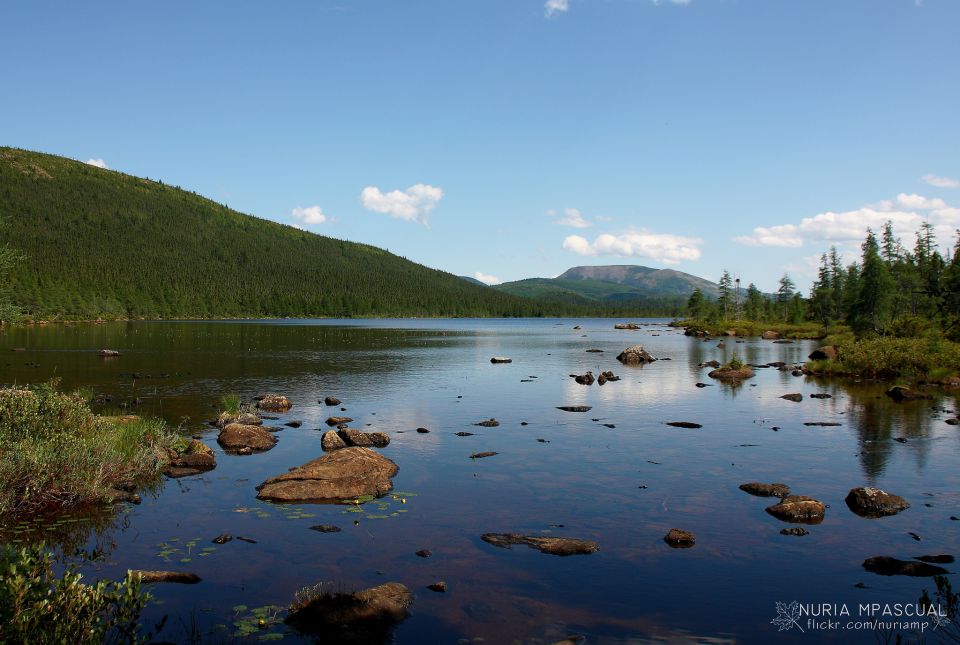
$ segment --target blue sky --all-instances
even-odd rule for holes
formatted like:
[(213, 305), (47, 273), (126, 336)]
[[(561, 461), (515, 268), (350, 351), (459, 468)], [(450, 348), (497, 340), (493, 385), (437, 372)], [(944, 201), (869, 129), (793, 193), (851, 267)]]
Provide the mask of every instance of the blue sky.
[(659, 0), (374, 0), (295, 2), (38, 2), (6, 2), (0, 10), (0, 143), (59, 154), (185, 187), (248, 213), (335, 237), (374, 244), (418, 262), (458, 274), (511, 280), (556, 274), (578, 264), (635, 264), (676, 268), (715, 280), (724, 268), (770, 291), (785, 270), (806, 290), (818, 255), (835, 242), (853, 258), (866, 226), (892, 219), (909, 247), (917, 224), (929, 218), (948, 247), (960, 222), (960, 3), (953, 0)]

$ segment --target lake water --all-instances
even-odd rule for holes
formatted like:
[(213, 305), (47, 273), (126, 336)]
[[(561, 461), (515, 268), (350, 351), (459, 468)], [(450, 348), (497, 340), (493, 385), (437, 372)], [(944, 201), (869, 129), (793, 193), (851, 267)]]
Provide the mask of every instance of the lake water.
[[(22, 328), (0, 333), (0, 382), (24, 384), (60, 377), (64, 388), (82, 387), (114, 397), (107, 410), (140, 398), (132, 412), (163, 417), (189, 434), (201, 434), (218, 455), (215, 471), (174, 481), (94, 528), (78, 522), (66, 546), (97, 557), (79, 559), (87, 576), (120, 578), (128, 568), (189, 570), (204, 578), (197, 586), (156, 585), (144, 621), (149, 627), (170, 615), (158, 638), (185, 642), (194, 631), (215, 642), (230, 641), (253, 608), (288, 604), (297, 589), (323, 581), (347, 591), (398, 580), (417, 595), (411, 615), (394, 633), (395, 643), (549, 643), (573, 633), (588, 637), (586, 643), (877, 641), (883, 632), (798, 629), (778, 632), (776, 602), (847, 604), (856, 621), (860, 603), (913, 603), (935, 584), (931, 578), (885, 577), (866, 572), (860, 564), (868, 557), (960, 553), (960, 484), (960, 428), (945, 423), (957, 406), (953, 395), (937, 392), (934, 399), (893, 404), (878, 385), (816, 380), (773, 369), (756, 369), (756, 377), (737, 387), (712, 382), (698, 363), (738, 355), (749, 363), (802, 362), (816, 344), (727, 339), (725, 349), (648, 320), (640, 331), (617, 331), (608, 319), (448, 320), (142, 322)], [(337, 412), (321, 403), (326, 395), (340, 397), (354, 428), (387, 432), (392, 443), (381, 451), (399, 465), (394, 495), (356, 509), (338, 505), (279, 505), (256, 501), (256, 485), (322, 454), (320, 440), (326, 417)], [(223, 454), (209, 425), (221, 396), (232, 391), (246, 398), (275, 391), (289, 396), (295, 406), (271, 426), (299, 419), (303, 427), (282, 429), (275, 449), (248, 457)], [(737, 488), (749, 481), (782, 482), (829, 505), (824, 521), (802, 537), (780, 535), (788, 525), (763, 511), (776, 499), (752, 497)], [(487, 531), (566, 536), (598, 541), (599, 553), (559, 558), (520, 546), (505, 551), (480, 540)], [(865, 520), (843, 503), (849, 489), (874, 485), (907, 498), (912, 508), (892, 517)], [(642, 367), (621, 366), (614, 358), (624, 348), (639, 342), (661, 361)], [(568, 375), (612, 369), (622, 380), (601, 386), (580, 386)], [(674, 526), (697, 534), (694, 548), (673, 550), (662, 538)], [(257, 540), (215, 546), (210, 540), (222, 532)], [(256, 632), (250, 640), (269, 635), (297, 640), (280, 627)], [(315, 524), (338, 524), (342, 533), (324, 534), (308, 529)], [(669, 421), (701, 422), (702, 429), (670, 428)], [(120, 349), (118, 359), (102, 360), (93, 350)], [(564, 405), (592, 405), (586, 414), (557, 410)], [(425, 589), (440, 579), (449, 585), (446, 594)], [(501, 423), (494, 429), (473, 425), (492, 416)], [(794, 391), (805, 394), (800, 404), (779, 398)], [(495, 457), (471, 461), (469, 454), (496, 450)], [(511, 364), (490, 364), (491, 356), (511, 356)], [(833, 427), (804, 426), (819, 421), (840, 423)], [(414, 555), (420, 548), (433, 551), (427, 560)], [(810, 399), (810, 393), (829, 393), (832, 399)]]

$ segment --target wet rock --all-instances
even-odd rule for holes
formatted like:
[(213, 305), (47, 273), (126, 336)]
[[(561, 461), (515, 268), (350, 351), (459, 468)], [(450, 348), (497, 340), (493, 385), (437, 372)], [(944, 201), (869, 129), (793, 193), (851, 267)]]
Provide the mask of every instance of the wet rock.
[(311, 531), (312, 530), (323, 533), (338, 533), (343, 530), (339, 527), (334, 525), (322, 524), (309, 527)]
[(780, 532), (781, 535), (794, 536), (804, 536), (810, 534), (805, 528), (799, 527), (795, 527), (793, 528), (786, 529), (781, 529)]
[(232, 422), (238, 423), (242, 425), (262, 425), (263, 421), (262, 418), (252, 413), (242, 413), (233, 418)]
[(124, 503), (140, 504), (142, 500), (139, 495), (132, 491), (122, 490), (114, 488), (107, 491), (107, 503), (111, 504)]
[(337, 406), (341, 405), (342, 401), (334, 396), (326, 396), (324, 399), (324, 404), (328, 406)]
[(592, 409), (591, 406), (584, 406), (559, 406), (556, 408), (563, 411), (572, 412), (586, 412)]
[(787, 497), (790, 493), (790, 487), (781, 483), (771, 483), (749, 482), (739, 486), (740, 490), (755, 496), (764, 497)]
[(584, 350), (588, 353), (602, 353), (605, 351), (600, 349), (595, 348), (591, 348), (591, 349)]
[(843, 425), (838, 422), (824, 422), (820, 421), (818, 422), (804, 422), (803, 425), (809, 427), (837, 427)]
[(708, 387), (712, 385), (710, 384), (699, 382), (695, 384), (695, 387), (702, 388)]
[(944, 421), (949, 425), (956, 425), (960, 424), (960, 419), (956, 418), (949, 418)]
[(832, 395), (827, 393), (815, 393), (808, 395), (811, 397), (809, 398), (822, 399), (828, 399), (832, 398)]
[(878, 517), (894, 515), (910, 507), (910, 504), (903, 498), (874, 487), (858, 487), (850, 490), (845, 501), (850, 510), (856, 514), (865, 517)]
[(169, 571), (131, 570), (128, 574), (131, 578), (138, 577), (143, 584), (161, 583), (170, 583), (195, 584), (200, 582), (201, 578), (193, 573)]
[(227, 451), (238, 451), (245, 448), (251, 451), (265, 451), (270, 449), (276, 444), (277, 440), (269, 431), (260, 426), (231, 423), (224, 427), (218, 435), (218, 442)]
[(333, 451), (348, 447), (347, 445), (337, 432), (333, 430), (328, 430), (323, 435), (321, 441), (321, 446), (324, 451)]
[(325, 423), (329, 426), (336, 426), (345, 424), (349, 423), (353, 421), (353, 419), (348, 417), (332, 416), (327, 419)]
[(754, 373), (750, 366), (746, 365), (736, 369), (725, 367), (708, 372), (708, 376), (718, 380), (735, 382), (754, 377)]
[(947, 570), (929, 563), (923, 562), (901, 560), (887, 556), (876, 556), (867, 559), (862, 564), (863, 568), (868, 571), (879, 575), (888, 576), (898, 575), (916, 577), (928, 577), (948, 574)]
[(443, 581), (439, 581), (432, 584), (428, 585), (428, 589), (435, 592), (444, 593), (447, 589), (447, 584)]
[(766, 330), (761, 334), (761, 338), (765, 340), (776, 340), (780, 338), (780, 334), (778, 332), (770, 330)]
[(388, 445), (390, 442), (389, 436), (381, 432), (368, 433), (349, 428), (339, 429), (338, 434), (347, 446), (372, 447), (382, 448)]
[(826, 345), (815, 350), (807, 357), (811, 360), (835, 360), (838, 356), (838, 348), (834, 345)]
[(416, 552), (415, 555), (422, 558), (428, 558), (433, 555), (431, 551), (426, 549), (423, 549)]
[(672, 528), (663, 539), (669, 546), (676, 548), (689, 548), (695, 545), (695, 535), (691, 532), (679, 529)]
[(348, 447), (324, 455), (283, 474), (268, 480), (257, 487), (258, 499), (282, 502), (335, 501), (355, 498), (365, 495), (383, 496), (393, 488), (391, 479), (399, 470), (394, 462), (369, 448), (357, 447)]
[(951, 564), (955, 562), (954, 556), (950, 555), (925, 555), (913, 558), (922, 562), (940, 564)]
[(453, 433), (457, 436), (463, 437), (470, 436), (474, 436), (474, 433), (462, 431), (460, 432)]
[(255, 544), (257, 543), (257, 541), (253, 539), (246, 537), (242, 536), (238, 536), (235, 538), (239, 541), (242, 541), (246, 543)]
[(597, 378), (597, 382), (599, 386), (603, 386), (607, 381), (608, 380), (605, 374), (606, 373), (601, 373)]
[(579, 330), (583, 328), (579, 325), (576, 325), (572, 328), (575, 330)]
[(471, 454), (469, 458), (472, 459), (477, 459), (495, 456), (499, 453), (491, 451), (486, 451), (484, 452), (480, 452)]
[(795, 402), (801, 402), (803, 399), (803, 395), (800, 393), (792, 393), (786, 394), (781, 396), (780, 398), (790, 401)]
[(501, 548), (509, 548), (513, 545), (526, 545), (545, 553), (562, 556), (593, 553), (599, 550), (599, 546), (596, 542), (572, 538), (558, 537), (547, 537), (529, 536), (509, 533), (505, 534), (488, 533), (481, 536), (482, 540), (494, 546)]
[(292, 420), (294, 421), (286, 422), (284, 425), (287, 427), (294, 428), (298, 428), (302, 426), (302, 421), (296, 420)]
[(721, 366), (720, 362), (716, 360), (712, 360), (699, 363), (698, 366), (700, 368), (710, 367), (716, 369)]
[(586, 374), (580, 375), (575, 376), (575, 381), (580, 384), (587, 385), (592, 385), (595, 379), (592, 373), (589, 370)]
[(637, 330), (641, 329), (641, 325), (634, 323), (617, 323), (614, 325), (614, 329), (619, 330)]
[(818, 524), (823, 521), (825, 513), (825, 506), (822, 502), (806, 496), (798, 495), (792, 495), (782, 498), (781, 502), (765, 509), (770, 514), (777, 518), (787, 522), (813, 524)]
[[(108, 349), (102, 349), (97, 352), (100, 357), (107, 358), (116, 357), (120, 356), (120, 352), (116, 350)], [(24, 351), (23, 349), (19, 351)]]
[(211, 540), (212, 543), (220, 545), (226, 544), (228, 542), (232, 541), (233, 538), (231, 534), (221, 534)]
[(407, 618), (414, 595), (403, 585), (396, 582), (389, 582), (378, 586), (354, 593), (325, 593), (316, 595), (292, 606), (284, 622), (301, 632), (313, 635), (317, 642), (353, 644), (384, 643), (389, 641), (392, 628)]
[(931, 398), (930, 396), (917, 393), (905, 386), (895, 385), (888, 389), (885, 394), (896, 402), (908, 401)]
[(674, 421), (670, 422), (667, 422), (666, 425), (680, 428), (697, 429), (702, 428), (702, 424), (697, 423), (693, 422), (681, 421)]
[(249, 447), (242, 447), (236, 451), (236, 454), (241, 455), (249, 455), (253, 454), (253, 450)]
[(512, 363), (512, 359), (507, 357), (491, 357), (490, 362), (495, 364), (504, 363)]
[(625, 349), (617, 356), (617, 360), (624, 364), (632, 365), (649, 363), (657, 360), (645, 350), (642, 345), (635, 345)]
[(799, 369), (795, 369), (791, 371), (791, 375), (795, 377), (799, 377), (804, 375), (804, 374), (803, 370)]
[(488, 427), (498, 427), (500, 424), (496, 419), (492, 418), (491, 419), (479, 422), (474, 424), (475, 426)]
[(257, 402), (256, 406), (258, 409), (275, 412), (283, 412), (290, 409), (293, 405), (288, 398), (282, 395), (274, 394), (263, 395)]
[(422, 427), (418, 427), (416, 430), (417, 433), (426, 434), (426, 433), (430, 433), (430, 430), (426, 428)]

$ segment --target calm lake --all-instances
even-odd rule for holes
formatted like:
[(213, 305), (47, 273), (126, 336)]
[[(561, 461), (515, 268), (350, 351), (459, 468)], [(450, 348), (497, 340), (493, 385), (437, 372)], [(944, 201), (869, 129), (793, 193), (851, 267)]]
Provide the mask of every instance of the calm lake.
[[(166, 483), (111, 518), (64, 523), (57, 527), (64, 550), (92, 577), (121, 578), (128, 568), (191, 571), (204, 579), (199, 585), (155, 585), (144, 623), (151, 628), (169, 615), (157, 639), (182, 642), (199, 632), (207, 642), (232, 642), (265, 605), (289, 605), (295, 590), (324, 581), (347, 591), (397, 580), (416, 593), (411, 616), (394, 631), (395, 643), (548, 643), (578, 633), (589, 643), (883, 641), (888, 632), (809, 629), (778, 631), (776, 602), (846, 605), (857, 622), (860, 603), (915, 604), (923, 591), (935, 592), (934, 579), (875, 575), (860, 566), (867, 557), (960, 554), (960, 492), (960, 427), (944, 423), (956, 410), (955, 395), (932, 390), (933, 400), (893, 403), (880, 385), (815, 380), (768, 367), (738, 387), (713, 382), (697, 364), (737, 354), (748, 363), (803, 362), (816, 344), (727, 339), (723, 349), (649, 319), (639, 331), (617, 331), (610, 319), (424, 320), (189, 322), (143, 322), (21, 328), (0, 333), (0, 383), (10, 386), (62, 378), (62, 387), (112, 396), (101, 412), (138, 400), (131, 413), (162, 417), (215, 448), (216, 470)], [(322, 454), (320, 440), (330, 414), (350, 415), (352, 428), (389, 433), (391, 444), (380, 451), (399, 465), (394, 494), (366, 505), (278, 505), (256, 500), (256, 485)], [(209, 424), (222, 394), (238, 393), (247, 399), (273, 391), (287, 395), (295, 406), (269, 426), (300, 419), (301, 428), (284, 428), (269, 452), (247, 456), (224, 455)], [(750, 481), (781, 482), (828, 505), (825, 520), (802, 537), (779, 534), (789, 525), (764, 512), (776, 499), (749, 496), (737, 487)], [(601, 549), (595, 554), (557, 557), (522, 546), (498, 549), (479, 538), (490, 531), (595, 539)], [(850, 488), (869, 485), (906, 497), (912, 507), (894, 517), (859, 518), (843, 502)], [(639, 342), (660, 361), (641, 367), (622, 366), (614, 359), (621, 350)], [(695, 532), (695, 547), (674, 550), (662, 540), (671, 527)], [(584, 387), (570, 375), (612, 369), (622, 380)], [(299, 638), (280, 626), (252, 632), (248, 640)], [(222, 532), (255, 540), (215, 545), (210, 541)], [(341, 398), (345, 413), (321, 403), (328, 394)], [(701, 429), (671, 428), (670, 421), (696, 421)], [(121, 350), (117, 359), (100, 359), (95, 349)], [(593, 406), (586, 414), (560, 411), (571, 404)], [(335, 524), (341, 533), (319, 533), (309, 526)], [(425, 588), (440, 579), (448, 584), (446, 594)], [(469, 454), (495, 450), (496, 456), (471, 461)], [(511, 364), (490, 364), (492, 356), (509, 356)], [(499, 428), (473, 425), (495, 416)], [(799, 404), (779, 397), (802, 392)], [(930, 642), (938, 637), (923, 618)]]

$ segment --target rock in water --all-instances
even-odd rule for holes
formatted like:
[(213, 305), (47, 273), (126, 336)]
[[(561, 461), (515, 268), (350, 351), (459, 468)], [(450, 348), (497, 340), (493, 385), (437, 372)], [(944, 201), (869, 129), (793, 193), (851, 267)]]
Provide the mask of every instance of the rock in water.
[(903, 498), (877, 488), (868, 487), (852, 488), (846, 497), (845, 502), (852, 512), (863, 517), (877, 518), (896, 514), (910, 507), (909, 503)]
[(389, 436), (382, 432), (366, 433), (358, 430), (347, 428), (337, 431), (340, 437), (347, 446), (374, 447), (384, 447), (390, 443)]
[(218, 442), (227, 451), (239, 451), (243, 449), (248, 449), (252, 451), (267, 451), (276, 444), (277, 440), (269, 431), (260, 426), (247, 425), (232, 423), (222, 429), (218, 437)]
[(581, 554), (590, 554), (599, 550), (599, 546), (596, 542), (572, 538), (527, 536), (518, 534), (506, 534), (488, 533), (481, 536), (481, 540), (500, 548), (509, 548), (513, 545), (524, 544), (545, 553), (562, 556)]
[(614, 325), (614, 329), (619, 330), (637, 330), (642, 329), (640, 325), (636, 323), (618, 323)]
[(792, 393), (786, 394), (781, 396), (780, 398), (790, 401), (795, 402), (801, 402), (803, 399), (803, 395), (800, 393)]
[(592, 410), (591, 406), (559, 406), (556, 408), (563, 411), (572, 412), (586, 412)]
[(781, 529), (780, 532), (781, 535), (792, 536), (804, 536), (810, 534), (805, 528), (799, 527), (795, 527), (788, 529)]
[(709, 372), (708, 376), (715, 379), (734, 382), (746, 379), (752, 378), (754, 373), (751, 367), (746, 364), (741, 367), (736, 369), (729, 367), (722, 367)]
[(928, 577), (947, 574), (948, 570), (925, 562), (906, 561), (886, 556), (875, 556), (864, 561), (862, 565), (865, 570), (879, 575), (890, 576), (898, 575), (916, 577)]
[(750, 482), (738, 486), (741, 490), (755, 496), (766, 497), (787, 497), (791, 491), (787, 485), (780, 483), (771, 483), (769, 484), (757, 482)]
[(391, 479), (399, 470), (394, 462), (369, 448), (357, 447), (348, 447), (324, 455), (290, 471), (268, 480), (257, 487), (259, 499), (282, 502), (331, 502), (356, 498), (364, 495), (383, 496), (393, 488)]
[(324, 400), (325, 405), (330, 406), (339, 406), (342, 402), (338, 398), (331, 396), (327, 396)]
[(477, 459), (495, 456), (499, 454), (497, 452), (489, 451), (481, 452), (471, 454), (470, 457), (472, 459)]
[(328, 430), (323, 435), (321, 441), (321, 446), (324, 451), (330, 451), (342, 449), (348, 446), (335, 430)]
[(763, 332), (761, 336), (763, 340), (776, 340), (780, 338), (780, 334), (775, 331), (769, 330)]
[(165, 571), (130, 570), (128, 574), (131, 578), (135, 577), (139, 577), (141, 582), (145, 584), (158, 583), (162, 582), (169, 583), (194, 584), (201, 582), (201, 578), (195, 574), (183, 572)]
[(495, 364), (502, 363), (512, 363), (512, 359), (507, 357), (491, 357), (490, 362)]
[(806, 496), (798, 495), (792, 495), (784, 498), (777, 504), (764, 509), (770, 514), (784, 521), (796, 523), (818, 524), (823, 521), (825, 513), (825, 506), (822, 502)]
[(666, 425), (674, 427), (692, 429), (697, 429), (702, 428), (702, 424), (697, 423), (693, 422), (679, 421), (674, 421), (672, 422), (667, 422)]
[(642, 345), (635, 345), (625, 349), (617, 356), (617, 360), (625, 364), (642, 364), (656, 361), (656, 359), (646, 351)]
[(589, 371), (584, 374), (576, 376), (575, 381), (579, 384), (588, 385), (592, 385), (595, 379), (594, 378), (593, 373)]
[(216, 465), (214, 454), (212, 449), (201, 441), (196, 439), (192, 439), (183, 453), (178, 454), (173, 451), (169, 451), (170, 461), (164, 472), (168, 476), (174, 478), (197, 474), (213, 469)]
[(695, 545), (695, 535), (691, 532), (679, 529), (672, 528), (663, 539), (669, 545), (674, 548), (689, 548)]
[(283, 412), (291, 408), (293, 404), (289, 400), (288, 398), (282, 395), (273, 394), (263, 395), (257, 402), (256, 405), (257, 409), (276, 412)]
[(828, 346), (823, 346), (813, 351), (808, 357), (811, 360), (832, 360), (838, 358), (838, 348), (834, 345), (826, 345)]
[(500, 424), (496, 419), (492, 418), (491, 419), (484, 421), (479, 422), (474, 424), (475, 426), (488, 427), (498, 427)]
[(353, 421), (353, 419), (348, 417), (330, 416), (326, 421), (327, 426), (336, 426), (348, 423)]
[(353, 644), (385, 643), (389, 641), (393, 627), (404, 620), (413, 601), (413, 594), (403, 585), (396, 582), (390, 582), (352, 594), (342, 593), (323, 593), (294, 604), (285, 622), (300, 631), (316, 636), (316, 642)]

